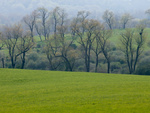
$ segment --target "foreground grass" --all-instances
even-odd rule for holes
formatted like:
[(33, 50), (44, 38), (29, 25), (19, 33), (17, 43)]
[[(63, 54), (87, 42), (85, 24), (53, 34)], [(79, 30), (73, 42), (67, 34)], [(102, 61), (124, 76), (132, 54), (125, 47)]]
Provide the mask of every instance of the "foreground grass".
[(101, 113), (99, 112), (106, 113), (148, 113), (150, 104), (150, 76), (123, 75), (102, 74), (86, 73), (80, 73), (60, 72), (40, 71), (24, 70), (20, 70), (0, 69), (0, 113), (61, 113)]

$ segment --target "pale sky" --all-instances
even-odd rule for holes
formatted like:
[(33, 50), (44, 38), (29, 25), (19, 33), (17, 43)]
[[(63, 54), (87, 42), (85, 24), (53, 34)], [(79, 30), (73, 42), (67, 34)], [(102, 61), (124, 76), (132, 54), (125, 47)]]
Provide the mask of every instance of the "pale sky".
[(138, 14), (144, 14), (145, 11), (150, 8), (150, 0), (0, 0), (0, 16), (4, 17), (8, 16), (12, 17), (14, 15), (18, 16), (18, 18), (27, 14), (28, 14), (38, 7), (43, 7), (43, 6), (50, 10), (56, 7), (57, 6), (64, 8), (69, 14), (73, 15), (77, 13), (78, 11), (85, 10), (89, 11), (96, 15), (99, 15), (103, 13), (106, 9), (111, 10), (115, 13), (118, 14), (124, 13), (127, 12), (136, 15), (140, 17), (141, 15)]

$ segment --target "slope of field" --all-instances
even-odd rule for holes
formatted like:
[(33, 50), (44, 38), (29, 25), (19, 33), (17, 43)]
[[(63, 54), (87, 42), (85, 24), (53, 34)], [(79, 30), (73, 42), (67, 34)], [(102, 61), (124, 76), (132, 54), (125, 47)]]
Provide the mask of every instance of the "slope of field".
[(150, 76), (123, 75), (103, 74), (85, 73), (73, 72), (75, 73), (67, 72), (58, 72), (42, 71), (22, 70), (0, 69), (0, 113), (61, 113), (100, 113), (98, 112), (107, 113), (148, 113), (150, 104)]

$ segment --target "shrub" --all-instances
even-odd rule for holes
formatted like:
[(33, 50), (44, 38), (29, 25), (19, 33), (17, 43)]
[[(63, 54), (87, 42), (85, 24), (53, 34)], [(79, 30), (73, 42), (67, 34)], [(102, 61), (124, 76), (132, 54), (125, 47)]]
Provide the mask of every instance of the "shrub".
[(150, 75), (150, 57), (148, 51), (144, 53), (146, 54), (142, 56), (141, 55), (141, 59), (139, 63), (135, 72), (135, 74), (144, 75)]
[(146, 65), (150, 63), (150, 57), (148, 56), (144, 57), (143, 55), (143, 58), (140, 60), (139, 65)]
[(118, 50), (111, 52), (112, 63), (113, 62), (120, 62), (120, 64), (124, 64), (126, 62), (124, 56), (123, 52), (119, 50)]
[(74, 70), (77, 71), (84, 71), (85, 69), (84, 59), (78, 59), (75, 64), (74, 66)]
[(36, 69), (37, 67), (36, 68), (36, 63), (33, 61), (31, 60), (27, 63), (26, 68), (29, 69)]
[(31, 60), (35, 62), (36, 61), (37, 61), (39, 57), (37, 53), (32, 53), (28, 55), (28, 60)]
[(44, 60), (40, 60), (36, 62), (36, 69), (45, 70), (46, 70), (48, 61)]
[(100, 63), (99, 65), (98, 72), (103, 73), (107, 73), (107, 64), (104, 64)]
[(111, 65), (111, 72), (114, 73), (119, 73), (116, 71), (120, 70), (121, 66), (120, 62), (112, 62)]
[(136, 70), (135, 74), (144, 75), (150, 75), (150, 64), (146, 64), (148, 65), (139, 65)]

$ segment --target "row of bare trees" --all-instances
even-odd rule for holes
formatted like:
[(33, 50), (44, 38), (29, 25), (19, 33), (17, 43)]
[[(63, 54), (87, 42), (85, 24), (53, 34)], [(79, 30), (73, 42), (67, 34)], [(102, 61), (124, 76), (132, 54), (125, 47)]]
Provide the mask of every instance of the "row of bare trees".
[[(62, 26), (64, 22), (69, 20), (66, 20), (67, 14), (64, 9), (62, 9), (58, 7), (54, 8), (52, 11), (48, 11), (46, 8), (42, 7), (40, 8), (38, 8), (35, 10), (30, 14), (25, 16), (22, 20), (26, 25), (26, 26), (31, 33), (31, 37), (35, 36), (34, 35), (34, 31), (36, 31), (36, 35), (37, 33), (42, 41), (41, 35), (45, 37), (45, 41), (49, 36), (51, 34), (57, 35), (56, 34), (57, 30), (57, 26), (61, 24)], [(127, 25), (133, 18), (129, 13), (126, 13), (121, 16), (119, 21), (117, 21), (115, 15), (112, 11), (106, 10), (103, 15), (102, 18), (105, 23), (109, 28), (109, 29), (113, 29), (114, 26), (116, 22), (121, 24), (122, 27), (121, 28), (125, 29)], [(84, 21), (85, 18), (89, 16), (89, 14), (91, 13), (87, 12), (87, 15), (81, 15), (83, 14), (81, 13), (86, 11), (82, 11), (78, 13), (79, 18), (80, 17), (82, 17), (83, 20), (80, 21)]]
[[(106, 29), (105, 25), (97, 20), (89, 18), (90, 13), (85, 11), (80, 11), (75, 18), (71, 19), (72, 20), (68, 19), (67, 14), (64, 9), (57, 7), (51, 11), (49, 11), (43, 7), (34, 11), (29, 15), (27, 15), (22, 19), (23, 25), (19, 24), (16, 24), (12, 26), (5, 26), (1, 34), (2, 46), (3, 47), (5, 43), (5, 47), (9, 50), (8, 51), (12, 66), (12, 68), (15, 68), (17, 59), (19, 56), (21, 59), (21, 68), (23, 69), (25, 65), (26, 57), (26, 53), (36, 44), (37, 40), (35, 36), (38, 36), (44, 44), (44, 50), (49, 63), (50, 70), (57, 70), (62, 63), (65, 65), (65, 71), (73, 71), (76, 61), (83, 58), (84, 60), (85, 71), (90, 73), (91, 57), (94, 52), (96, 57), (95, 62), (95, 72), (97, 72), (98, 68), (99, 61), (99, 57), (102, 53), (107, 63), (107, 72), (110, 73), (111, 62), (112, 58), (111, 53), (112, 49), (110, 45), (110, 41), (109, 39), (112, 35), (113, 31), (114, 13), (108, 10), (104, 12), (103, 18), (109, 27), (109, 29)], [(139, 60), (139, 57), (142, 53), (145, 42), (145, 38), (146, 36), (144, 30), (146, 26), (140, 25), (134, 30), (134, 32), (130, 29), (128, 29), (120, 35), (120, 39), (122, 44), (121, 50), (124, 52), (125, 58), (129, 69), (129, 73), (134, 73), (136, 67)], [(124, 14), (121, 19), (124, 30), (127, 24), (133, 17), (129, 14)]]
[[(56, 27), (57, 32), (48, 39), (47, 45), (45, 49), (46, 51), (47, 57), (52, 68), (52, 69), (56, 69), (54, 68), (58, 67), (59, 63), (56, 65), (56, 63), (52, 64), (53, 60), (53, 58), (58, 58), (58, 57), (63, 59), (65, 64), (66, 64), (66, 70), (72, 71), (73, 69), (74, 64), (77, 59), (79, 59), (79, 54), (77, 54), (77, 49), (73, 48), (72, 44), (73, 45), (76, 41), (80, 47), (80, 50), (84, 59), (85, 67), (85, 71), (90, 72), (91, 56), (91, 51), (94, 51), (96, 55), (96, 63), (95, 70), (97, 73), (98, 61), (99, 61), (98, 57), (100, 53), (103, 53), (108, 64), (108, 74), (110, 71), (110, 58), (108, 46), (109, 44), (108, 38), (110, 38), (111, 34), (111, 30), (106, 30), (102, 24), (98, 21), (93, 19), (88, 19), (89, 13), (89, 12), (82, 11), (77, 14), (77, 16), (71, 22), (69, 26), (68, 23), (64, 23), (68, 20), (65, 20), (63, 16), (60, 17), (61, 23), (61, 24)], [(69, 32), (70, 31), (69, 41), (65, 36), (67, 32)]]
[[(120, 29), (124, 29), (128, 28), (132, 27), (130, 28), (136, 27), (139, 19), (135, 18), (129, 13), (125, 13), (121, 15), (116, 15), (112, 12), (114, 11), (106, 10), (103, 15), (102, 18), (106, 25), (109, 29), (116, 29), (114, 28)], [(149, 9), (145, 11), (145, 13), (148, 17), (149, 18), (145, 19), (142, 20), (143, 24), (144, 24), (149, 27), (150, 21), (149, 23), (150, 17), (150, 9)]]
[(105, 22), (109, 29), (113, 29), (116, 25), (114, 24), (119, 24), (121, 25), (117, 28), (122, 28), (123, 29), (127, 28), (127, 25), (134, 19), (129, 13), (125, 13), (120, 17), (121, 16), (117, 17), (116, 16), (112, 11), (106, 10), (103, 15), (102, 17), (104, 22)]

